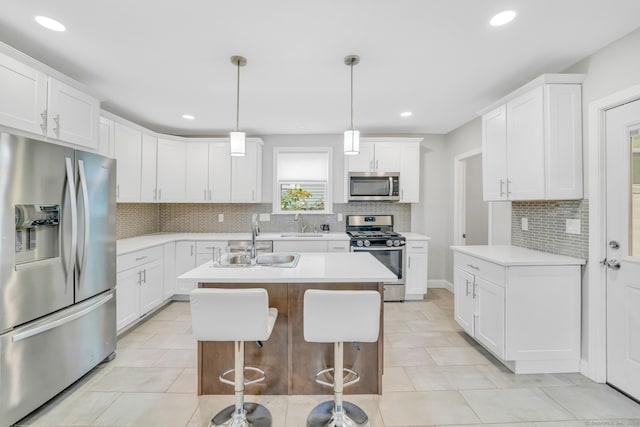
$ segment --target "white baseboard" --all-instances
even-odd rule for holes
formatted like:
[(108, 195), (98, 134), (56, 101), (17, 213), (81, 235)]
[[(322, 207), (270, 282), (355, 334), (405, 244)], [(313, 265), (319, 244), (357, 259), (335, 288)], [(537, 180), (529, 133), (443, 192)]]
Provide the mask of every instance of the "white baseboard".
[(453, 284), (446, 280), (438, 279), (436, 280), (428, 280), (428, 288), (442, 288), (446, 289), (452, 293), (454, 289)]

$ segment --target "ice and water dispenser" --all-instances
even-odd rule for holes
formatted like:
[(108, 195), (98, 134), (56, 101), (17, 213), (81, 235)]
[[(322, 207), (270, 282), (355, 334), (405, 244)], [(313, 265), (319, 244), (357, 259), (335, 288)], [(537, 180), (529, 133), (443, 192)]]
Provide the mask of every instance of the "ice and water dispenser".
[(15, 205), (15, 240), (16, 266), (27, 263), (55, 258), (59, 256), (60, 222), (60, 205)]

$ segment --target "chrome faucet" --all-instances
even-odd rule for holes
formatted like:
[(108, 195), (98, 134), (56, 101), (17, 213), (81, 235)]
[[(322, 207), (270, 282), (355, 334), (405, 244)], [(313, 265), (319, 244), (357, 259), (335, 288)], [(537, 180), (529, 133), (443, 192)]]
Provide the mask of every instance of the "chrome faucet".
[(251, 220), (252, 234), (250, 252), (250, 259), (251, 265), (255, 265), (257, 256), (256, 245), (256, 237), (259, 236), (260, 232), (258, 220), (258, 214), (254, 213)]
[(304, 221), (303, 216), (301, 212), (296, 212), (294, 216), (294, 221), (298, 221), (298, 228), (300, 233), (305, 233), (307, 226)]

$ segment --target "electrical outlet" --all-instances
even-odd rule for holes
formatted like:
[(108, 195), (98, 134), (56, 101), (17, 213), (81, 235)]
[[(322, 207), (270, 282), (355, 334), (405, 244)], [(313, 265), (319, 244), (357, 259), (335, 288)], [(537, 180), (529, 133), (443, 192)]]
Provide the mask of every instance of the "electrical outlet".
[(260, 213), (259, 216), (259, 221), (264, 222), (270, 222), (270, 214), (268, 213)]
[(342, 222), (343, 220), (343, 215), (342, 213), (338, 213), (337, 216), (337, 220), (338, 222)]
[(566, 219), (566, 233), (571, 234), (581, 234), (581, 220), (579, 219)]
[(218, 214), (218, 222), (224, 222), (224, 214), (220, 213), (222, 214)]
[(522, 218), (521, 219), (521, 230), (524, 231), (528, 231), (528, 218), (524, 217)]

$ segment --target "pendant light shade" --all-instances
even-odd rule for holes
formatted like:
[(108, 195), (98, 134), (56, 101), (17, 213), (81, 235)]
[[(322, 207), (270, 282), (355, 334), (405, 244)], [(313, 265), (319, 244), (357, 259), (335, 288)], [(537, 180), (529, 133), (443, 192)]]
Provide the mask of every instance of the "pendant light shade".
[(355, 155), (359, 154), (359, 131), (355, 130), (348, 130), (344, 132), (344, 155)]
[(349, 55), (344, 58), (344, 63), (350, 67), (350, 119), (351, 128), (344, 132), (344, 155), (355, 155), (359, 154), (359, 137), (360, 133), (355, 129), (353, 121), (353, 66), (359, 64), (359, 56), (355, 55)]
[(245, 66), (247, 62), (246, 58), (239, 56), (231, 56), (231, 63), (237, 67), (237, 87), (236, 98), (237, 102), (236, 107), (236, 126), (234, 130), (230, 132), (230, 156), (245, 156), (246, 152), (245, 146), (246, 136), (245, 132), (240, 131), (239, 124), (239, 112), (240, 76), (240, 67)]

